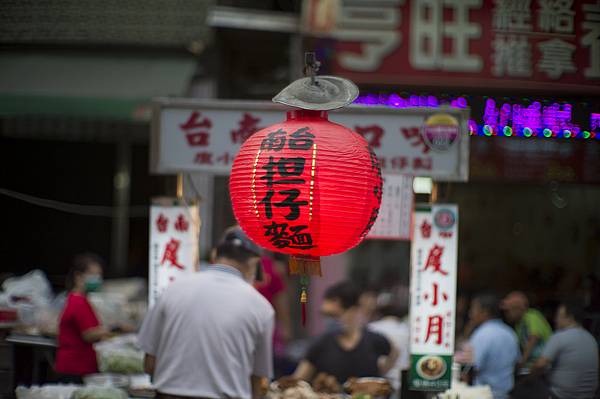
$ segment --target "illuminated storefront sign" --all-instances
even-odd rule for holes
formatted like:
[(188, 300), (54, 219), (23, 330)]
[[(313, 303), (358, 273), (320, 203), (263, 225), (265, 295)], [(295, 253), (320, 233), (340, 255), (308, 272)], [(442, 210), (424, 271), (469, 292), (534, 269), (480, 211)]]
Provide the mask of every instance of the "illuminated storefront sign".
[[(572, 121), (574, 105), (570, 103), (551, 103), (542, 105), (542, 101), (534, 101), (527, 105), (514, 102), (499, 102), (489, 98), (485, 102), (485, 106), (482, 115), (475, 115), (472, 109), (472, 115), (477, 118), (469, 121), (469, 135), (486, 136), (557, 138), (565, 138), (600, 139), (600, 113), (589, 113), (589, 126), (585, 128)], [(448, 106), (454, 108), (468, 108), (469, 104), (468, 100), (462, 97), (447, 99), (441, 99), (436, 96), (422, 96), (414, 95), (403, 97), (397, 94), (385, 95), (368, 94), (359, 97), (355, 102), (364, 105), (382, 105), (395, 108), (434, 107)]]

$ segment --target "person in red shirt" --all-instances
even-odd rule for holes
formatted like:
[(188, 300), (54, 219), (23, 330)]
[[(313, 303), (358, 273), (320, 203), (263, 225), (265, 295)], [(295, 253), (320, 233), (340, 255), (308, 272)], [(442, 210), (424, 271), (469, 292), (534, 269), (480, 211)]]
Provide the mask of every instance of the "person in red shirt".
[(274, 308), (276, 313), (276, 326), (274, 336), (274, 352), (276, 356), (284, 357), (285, 345), (291, 338), (292, 333), (291, 329), (290, 308), (289, 300), (286, 290), (286, 284), (284, 280), (277, 269), (274, 258), (266, 255), (261, 256), (261, 263), (263, 270), (263, 281), (255, 281), (255, 287), (263, 297), (269, 301)]
[(55, 370), (60, 376), (59, 381), (66, 383), (81, 383), (83, 376), (98, 372), (96, 354), (93, 348), (92, 344), (108, 336), (109, 332), (101, 325), (92, 307), (87, 298), (88, 293), (98, 290), (102, 282), (102, 260), (94, 254), (83, 254), (75, 257), (72, 268), (67, 279), (67, 288), (70, 290), (59, 322), (58, 345), (56, 357)]

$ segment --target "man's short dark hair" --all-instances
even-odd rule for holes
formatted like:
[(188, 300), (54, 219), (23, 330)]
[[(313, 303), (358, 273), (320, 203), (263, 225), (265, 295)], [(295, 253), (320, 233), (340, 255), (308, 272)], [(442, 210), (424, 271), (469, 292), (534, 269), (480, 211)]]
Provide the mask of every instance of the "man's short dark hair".
[(576, 300), (572, 299), (561, 301), (559, 306), (564, 307), (566, 316), (573, 318), (578, 324), (582, 324), (584, 320), (585, 314), (584, 308), (580, 302)]
[(473, 300), (477, 301), (483, 311), (487, 313), (492, 318), (500, 318), (500, 300), (498, 296), (494, 294), (490, 293), (481, 293), (483, 294), (476, 295)]
[(243, 264), (252, 258), (260, 256), (259, 255), (232, 241), (224, 241), (215, 247), (216, 253), (216, 258), (226, 258)]
[(324, 295), (324, 299), (329, 300), (335, 300), (339, 301), (342, 308), (347, 309), (358, 305), (361, 292), (352, 282), (348, 281), (343, 281), (329, 287), (326, 291)]

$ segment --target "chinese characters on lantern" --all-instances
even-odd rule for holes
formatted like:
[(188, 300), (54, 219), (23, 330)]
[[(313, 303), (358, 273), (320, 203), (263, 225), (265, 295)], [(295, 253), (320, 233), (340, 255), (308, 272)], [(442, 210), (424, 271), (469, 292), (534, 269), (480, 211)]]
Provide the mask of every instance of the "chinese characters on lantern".
[[(150, 269), (149, 273), (150, 279), (149, 300), (152, 305), (162, 291), (167, 288), (169, 284), (179, 279), (184, 275), (195, 272), (198, 259), (198, 237), (199, 217), (197, 205), (186, 206), (182, 205), (156, 205), (151, 206), (150, 217), (150, 250), (149, 259)], [(170, 200), (171, 204), (177, 200)]]
[(444, 362), (450, 371), (454, 346), (455, 311), (456, 293), (458, 212), (457, 205), (424, 205), (417, 205), (414, 213), (411, 258), (411, 307), (410, 311), (411, 327), (411, 342), (410, 346), (411, 358), (411, 386), (417, 389), (443, 390), (450, 386), (450, 374), (440, 374), (437, 379), (428, 379), (419, 376), (417, 364), (424, 359), (435, 357)]
[(361, 233), (361, 237), (364, 237), (371, 230), (375, 223), (378, 217), (380, 209), (380, 204), (382, 199), (383, 193), (383, 181), (381, 171), (380, 163), (375, 153), (371, 147), (367, 145), (367, 150), (369, 151), (370, 157), (371, 170), (377, 175), (376, 181), (372, 191), (373, 195), (377, 200), (376, 205), (371, 209), (371, 213), (367, 224)]
[[(262, 141), (257, 158), (257, 164), (253, 172), (255, 184), (252, 188), (257, 215), (261, 215), (269, 222), (264, 224), (264, 234), (275, 247), (281, 249), (288, 248), (292, 249), (307, 250), (315, 247), (312, 236), (308, 231), (308, 225), (301, 221), (312, 220), (313, 204), (314, 174), (313, 170), (317, 149), (314, 141), (315, 135), (307, 126), (287, 131), (280, 129), (270, 132)], [(262, 198), (256, 198), (257, 193), (266, 192)], [(285, 156), (281, 156), (285, 149)]]

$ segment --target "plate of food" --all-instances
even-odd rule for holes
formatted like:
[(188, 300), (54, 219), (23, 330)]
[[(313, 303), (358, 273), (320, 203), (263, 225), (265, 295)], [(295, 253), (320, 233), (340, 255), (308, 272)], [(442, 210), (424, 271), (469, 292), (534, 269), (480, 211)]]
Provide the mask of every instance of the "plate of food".
[(350, 378), (344, 385), (344, 387), (349, 394), (354, 398), (363, 398), (367, 397), (374, 398), (386, 398), (391, 394), (393, 390), (388, 380), (384, 378), (366, 377), (362, 378)]
[(416, 370), (418, 375), (422, 378), (428, 380), (434, 380), (438, 379), (444, 375), (446, 371), (447, 367), (444, 359), (439, 356), (430, 355), (420, 358), (416, 365)]
[(334, 376), (323, 373), (319, 373), (315, 378), (312, 383), (313, 390), (317, 393), (325, 397), (326, 394), (330, 396), (335, 396), (342, 393), (342, 387)]

